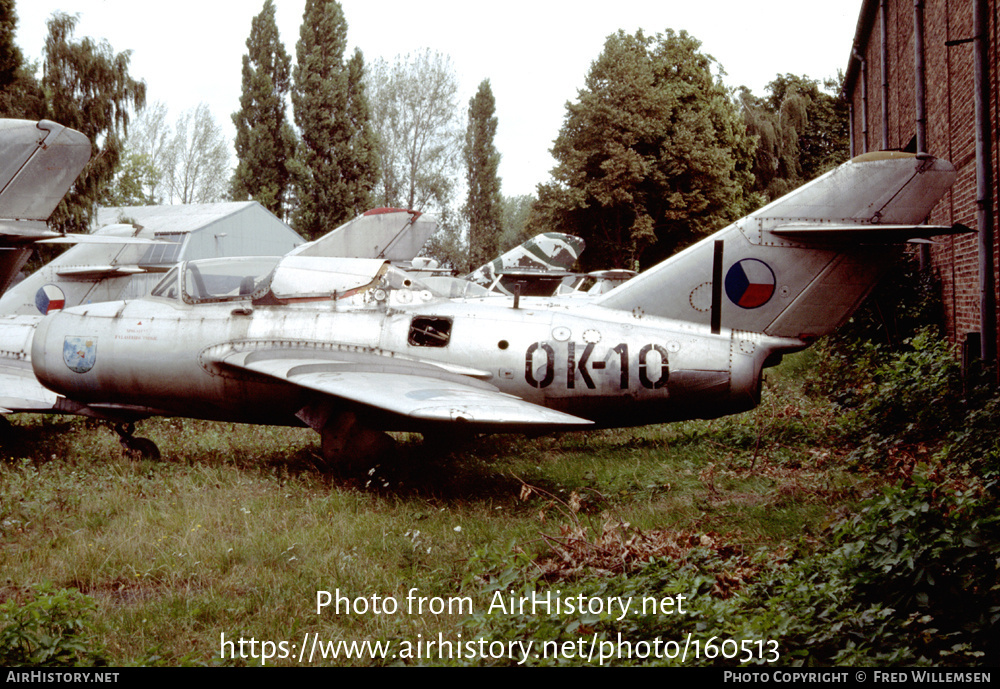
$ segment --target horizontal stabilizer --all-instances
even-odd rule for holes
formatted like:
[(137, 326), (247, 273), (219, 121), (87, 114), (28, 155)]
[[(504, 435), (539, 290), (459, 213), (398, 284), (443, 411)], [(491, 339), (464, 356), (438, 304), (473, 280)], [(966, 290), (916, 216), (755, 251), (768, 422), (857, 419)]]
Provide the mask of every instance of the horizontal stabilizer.
[(119, 266), (106, 265), (102, 266), (83, 266), (69, 267), (56, 270), (56, 274), (61, 278), (89, 281), (96, 281), (109, 278), (127, 277), (136, 274), (141, 274), (146, 272), (145, 270), (136, 266)]
[(853, 224), (804, 223), (783, 225), (773, 228), (770, 233), (780, 237), (804, 243), (831, 244), (889, 244), (904, 243), (914, 239), (928, 239), (934, 236), (969, 233), (975, 231), (961, 224), (948, 226), (932, 225), (861, 225)]

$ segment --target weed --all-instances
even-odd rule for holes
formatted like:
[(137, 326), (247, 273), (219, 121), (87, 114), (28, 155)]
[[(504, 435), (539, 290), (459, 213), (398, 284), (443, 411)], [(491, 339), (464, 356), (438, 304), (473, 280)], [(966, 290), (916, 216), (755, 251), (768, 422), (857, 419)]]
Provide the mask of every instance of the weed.
[(10, 666), (74, 666), (107, 664), (89, 628), (89, 620), (96, 608), (92, 600), (75, 590), (56, 589), (50, 584), (43, 584), (30, 591), (23, 603), (11, 597), (0, 605), (0, 664)]

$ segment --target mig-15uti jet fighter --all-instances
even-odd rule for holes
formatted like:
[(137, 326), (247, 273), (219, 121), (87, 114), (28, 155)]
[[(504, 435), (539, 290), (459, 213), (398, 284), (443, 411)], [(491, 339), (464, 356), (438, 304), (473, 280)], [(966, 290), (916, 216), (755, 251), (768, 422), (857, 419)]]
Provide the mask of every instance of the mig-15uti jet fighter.
[(692, 418), (711, 418), (751, 409), (759, 402), (763, 369), (838, 327), (859, 304), (901, 242), (967, 229), (921, 225), (956, 177), (952, 164), (929, 156), (886, 152), (861, 155), (595, 299), (526, 305), (514, 300), (446, 300), (386, 261), (293, 255), (272, 259), (236, 259), (183, 263), (172, 269), (146, 299), (79, 306), (43, 317), (32, 340), (31, 361), (38, 380), (58, 394), (62, 408), (127, 421), (155, 415), (187, 416), (245, 423), (307, 425), (320, 432), (326, 459), (351, 462), (385, 450), (389, 430), (435, 433), (460, 428), (477, 432), (532, 432), (640, 425)]

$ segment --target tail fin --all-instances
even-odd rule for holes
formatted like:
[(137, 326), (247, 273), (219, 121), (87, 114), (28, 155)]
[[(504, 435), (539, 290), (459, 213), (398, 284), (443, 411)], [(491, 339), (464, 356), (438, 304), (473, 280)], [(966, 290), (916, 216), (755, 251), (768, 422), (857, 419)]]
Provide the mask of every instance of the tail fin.
[(417, 255), (430, 236), (437, 229), (437, 222), (430, 217), (415, 211), (393, 208), (378, 208), (367, 212), (351, 220), (318, 239), (296, 248), (290, 254), (297, 255), (348, 258), (381, 258), (392, 261), (410, 261)]
[(0, 120), (0, 219), (47, 220), (91, 157), (91, 145), (89, 139), (81, 133), (50, 121)]
[(510, 271), (524, 270), (541, 271), (568, 271), (585, 249), (585, 242), (581, 238), (565, 234), (551, 232), (537, 235), (470, 273), (466, 278), (484, 286), (492, 285), (499, 274)]
[(0, 119), (0, 295), (8, 288), (32, 252), (31, 244), (37, 240), (55, 236), (44, 224), (67, 192), (91, 157), (91, 145), (89, 139), (81, 133), (47, 120), (37, 122), (21, 120)]
[(709, 326), (715, 333), (724, 328), (808, 341), (829, 333), (847, 319), (871, 289), (897, 248), (892, 245), (914, 238), (938, 235), (968, 229), (920, 225), (955, 180), (955, 169), (949, 162), (921, 154), (876, 153), (859, 156), (670, 258), (595, 301), (598, 305)]

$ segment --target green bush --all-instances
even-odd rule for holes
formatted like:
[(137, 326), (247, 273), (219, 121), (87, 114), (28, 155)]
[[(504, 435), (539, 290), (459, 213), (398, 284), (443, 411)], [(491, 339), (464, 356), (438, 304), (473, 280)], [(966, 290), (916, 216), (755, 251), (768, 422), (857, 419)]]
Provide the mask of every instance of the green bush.
[(86, 628), (87, 619), (95, 608), (93, 600), (74, 589), (55, 589), (46, 584), (37, 589), (30, 600), (22, 605), (12, 599), (0, 604), (0, 666), (86, 666), (106, 664)]
[(962, 424), (965, 414), (961, 368), (949, 344), (938, 336), (936, 329), (926, 328), (905, 342), (905, 347), (876, 369), (860, 403), (840, 420), (846, 438), (860, 445), (855, 455), (869, 462), (886, 456), (886, 450), (904, 445), (941, 441)]
[(1000, 517), (1000, 504), (996, 496), (997, 483), (969, 476), (962, 480), (948, 479), (943, 472), (915, 472), (909, 485), (890, 488), (881, 496), (867, 504), (858, 515), (841, 523), (834, 533), (839, 545), (833, 556), (841, 560), (842, 577), (855, 583), (857, 599), (866, 603), (878, 602), (896, 610), (897, 615), (910, 621), (923, 656), (936, 659), (960, 652), (988, 655), (992, 662), (1000, 661)]

